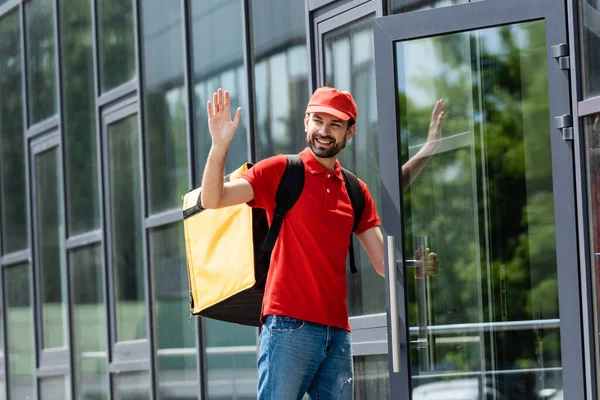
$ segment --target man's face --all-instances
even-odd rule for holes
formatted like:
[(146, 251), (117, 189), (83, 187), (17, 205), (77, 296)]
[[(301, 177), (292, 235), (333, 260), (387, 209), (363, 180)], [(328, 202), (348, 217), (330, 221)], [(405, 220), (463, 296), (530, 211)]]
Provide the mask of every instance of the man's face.
[(331, 158), (336, 156), (346, 145), (347, 140), (353, 135), (356, 128), (355, 125), (348, 127), (348, 121), (344, 121), (332, 115), (324, 113), (312, 113), (305, 117), (306, 140), (308, 146), (317, 157), (324, 158)]

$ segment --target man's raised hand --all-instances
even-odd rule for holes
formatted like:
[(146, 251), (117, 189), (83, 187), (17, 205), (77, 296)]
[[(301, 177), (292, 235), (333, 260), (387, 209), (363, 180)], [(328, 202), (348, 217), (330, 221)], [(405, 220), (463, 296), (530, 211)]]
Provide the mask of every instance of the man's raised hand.
[(230, 96), (228, 91), (223, 92), (223, 91), (220, 87), (217, 92), (213, 94), (213, 102), (209, 101), (207, 103), (208, 125), (210, 134), (214, 144), (228, 144), (233, 138), (239, 126), (241, 118), (241, 109), (239, 106), (236, 111), (235, 117), (232, 121), (230, 110)]

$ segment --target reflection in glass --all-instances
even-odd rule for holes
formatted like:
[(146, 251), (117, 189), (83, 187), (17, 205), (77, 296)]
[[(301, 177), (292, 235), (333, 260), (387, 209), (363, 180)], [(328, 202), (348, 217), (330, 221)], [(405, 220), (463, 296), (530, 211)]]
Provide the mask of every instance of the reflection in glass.
[(64, 229), (62, 224), (61, 201), (59, 191), (59, 184), (58, 169), (59, 159), (57, 147), (35, 155), (35, 195), (36, 217), (37, 263), (39, 271), (42, 324), (42, 348), (65, 347), (67, 343), (66, 315), (67, 311), (64, 290), (66, 291), (64, 262), (61, 257), (63, 251)]
[[(226, 173), (232, 172), (249, 159), (247, 141), (247, 128), (245, 124), (248, 108), (246, 103), (247, 95), (247, 86), (243, 64), (243, 44), (241, 3), (237, 0), (207, 0), (191, 2), (192, 33), (193, 37), (195, 112), (194, 138), (196, 145), (196, 176), (201, 178), (211, 144), (211, 138), (208, 130), (206, 105), (218, 88), (230, 91), (232, 118), (237, 107), (242, 107), (242, 120), (239, 128), (230, 145), (225, 169)], [(227, 34), (222, 36), (213, 34), (221, 30), (227, 25)]]
[(150, 262), (153, 273), (154, 287), (155, 323), (157, 347), (158, 373), (158, 389), (160, 398), (172, 399), (194, 398), (199, 386), (196, 364), (196, 336), (195, 324), (190, 323), (189, 312), (189, 289), (185, 253), (185, 241), (182, 221), (168, 226), (152, 229), (149, 236), (151, 257)]
[(129, 81), (134, 78), (136, 73), (135, 56), (135, 47), (133, 17), (133, 2), (129, 0), (97, 0), (99, 27), (98, 31), (99, 37), (99, 60), (101, 91), (103, 93)]
[(0, 109), (0, 234), (2, 254), (8, 254), (28, 247), (28, 225), (25, 174), (25, 147), (23, 127), (22, 90), (22, 75), (19, 14), (18, 10), (0, 18), (0, 48)]
[(67, 377), (63, 376), (58, 376), (54, 377), (40, 378), (39, 383), (40, 400), (62, 400), (66, 399), (70, 397), (69, 381)]
[(277, 0), (252, 0), (251, 5), (253, 34), (254, 70), (257, 132), (257, 160), (278, 154), (288, 154), (300, 152), (307, 145), (303, 128), (304, 110), (309, 99), (308, 76), (308, 64), (306, 46), (306, 26), (304, 18), (298, 18), (304, 15), (304, 3), (300, 1), (285, 2)]
[(257, 332), (256, 328), (227, 323), (215, 320), (205, 319), (206, 347), (206, 364), (208, 380), (208, 399), (256, 399), (257, 394), (258, 372), (256, 367), (257, 353), (256, 343), (257, 337)]
[(146, 371), (141, 371), (137, 372), (125, 372), (112, 375), (112, 400), (146, 400), (150, 398), (150, 386), (151, 388), (150, 374)]
[(482, 0), (391, 0), (391, 13), (395, 14), (414, 11), (454, 5), (478, 1)]
[(145, 0), (141, 2), (144, 87), (144, 113), (147, 142), (146, 148), (147, 154), (146, 166), (148, 175), (148, 201), (149, 213), (152, 214), (181, 206), (181, 196), (189, 190), (187, 160), (186, 119), (186, 99), (184, 87), (183, 49), (181, 7), (179, 2), (156, 0)]
[(593, 0), (579, 0), (581, 39), (581, 72), (583, 79), (582, 85), (584, 98), (600, 96), (600, 3)]
[[(553, 190), (551, 159), (545, 24), (538, 21), (397, 43), (399, 128), (403, 163), (411, 157), (428, 156), (419, 151), (424, 148), (433, 106), (438, 98), (445, 98), (447, 116), (441, 141), (436, 143), (437, 152), (404, 194), (406, 260), (421, 259), (415, 252), (421, 242), (437, 254), (441, 266), (436, 276), (423, 276), (414, 266), (414, 261), (407, 261), (409, 323), (413, 345), (411, 353), (414, 393), (430, 392), (430, 396), (468, 386), (481, 399), (485, 393), (500, 394), (508, 399), (532, 399), (543, 393), (560, 390), (562, 386)], [(429, 327), (446, 325), (444, 332), (433, 334)], [(442, 380), (451, 372), (454, 381)], [(491, 324), (492, 328), (484, 330), (482, 324)]]
[(27, 264), (19, 264), (4, 268), (4, 293), (7, 311), (6, 317), (8, 373), (7, 379), (11, 400), (34, 399), (36, 373), (35, 369), (34, 336), (34, 328), (31, 286), (31, 266)]
[(142, 220), (139, 159), (139, 138), (136, 113), (108, 126), (110, 193), (112, 245), (111, 252), (114, 283), (117, 341), (141, 339), (146, 337), (146, 323), (143, 256), (142, 251)]
[(103, 264), (101, 246), (98, 244), (69, 251), (70, 286), (71, 290), (73, 335), (75, 354), (75, 398), (88, 399), (107, 399), (108, 393), (108, 381), (106, 373), (107, 358), (106, 343), (106, 314), (104, 294), (104, 280), (102, 272)]
[[(378, 209), (381, 207), (380, 192), (378, 142), (373, 37), (371, 16), (324, 34), (325, 64), (325, 84), (351, 92), (358, 106), (358, 112), (356, 133), (344, 150), (340, 152), (339, 162), (366, 183)], [(385, 294), (383, 278), (377, 274), (370, 260), (357, 238), (353, 236), (355, 257), (360, 274), (348, 275), (348, 307), (350, 316), (385, 312)]]
[(24, 3), (26, 30), (25, 36), (26, 42), (27, 69), (29, 124), (33, 125), (56, 114), (57, 110), (57, 94), (55, 52), (53, 0), (39, 0)]
[[(593, 260), (592, 277), (592, 287), (595, 301), (593, 305), (594, 313), (594, 329), (597, 346), (600, 329), (600, 227), (599, 223), (600, 213), (600, 113), (584, 118), (584, 126), (587, 154), (587, 173), (588, 195), (588, 203), (591, 217), (589, 222), (591, 249), (590, 259)], [(596, 346), (596, 362), (598, 362), (600, 355)]]
[(62, 128), (64, 135), (64, 146), (66, 157), (67, 216), (69, 237), (99, 228), (100, 222), (100, 206), (98, 186), (98, 173), (93, 62), (93, 49), (90, 1), (72, 0), (65, 0), (58, 3), (60, 18), (60, 41), (62, 48), (61, 58), (63, 78), (61, 87), (63, 104), (62, 109), (64, 116)]

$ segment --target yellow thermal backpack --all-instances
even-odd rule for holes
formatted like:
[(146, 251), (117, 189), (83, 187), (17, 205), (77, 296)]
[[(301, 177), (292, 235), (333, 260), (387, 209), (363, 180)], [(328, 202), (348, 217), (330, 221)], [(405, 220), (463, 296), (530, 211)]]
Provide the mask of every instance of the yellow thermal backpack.
[[(276, 204), (273, 221), (269, 228), (265, 210), (243, 204), (217, 209), (204, 209), (201, 204), (201, 188), (190, 191), (183, 198), (184, 231), (186, 246), (186, 256), (190, 294), (190, 310), (192, 314), (214, 319), (246, 325), (259, 326), (264, 290), (270, 262), (270, 256), (285, 216), (300, 196), (304, 185), (304, 167), (299, 155), (286, 155), (287, 164), (276, 193)], [(364, 195), (356, 177), (347, 170), (342, 169), (346, 187), (354, 210), (353, 233), (356, 229), (365, 205)], [(246, 163), (225, 178), (225, 182), (234, 181), (254, 165), (250, 163)], [(356, 272), (352, 241), (350, 239), (350, 265), (352, 272)]]

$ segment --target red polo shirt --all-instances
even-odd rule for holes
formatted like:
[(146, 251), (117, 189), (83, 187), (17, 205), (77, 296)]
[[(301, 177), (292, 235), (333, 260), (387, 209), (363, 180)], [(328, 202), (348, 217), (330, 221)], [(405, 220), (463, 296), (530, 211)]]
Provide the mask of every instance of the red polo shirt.
[[(336, 162), (334, 171), (329, 171), (322, 166), (307, 148), (299, 154), (305, 167), (305, 180), (303, 192), (296, 203), (286, 215), (272, 253), (263, 302), (262, 316), (272, 314), (281, 315), (350, 330), (347, 311), (346, 260), (353, 221), (353, 210), (344, 183), (340, 163)], [(279, 155), (261, 161), (241, 176), (252, 185), (255, 198), (248, 205), (265, 209), (270, 223), (273, 215), (277, 187), (286, 167), (285, 156)], [(359, 180), (365, 199), (365, 208), (358, 226), (357, 234), (379, 225), (380, 221), (372, 198), (365, 183)]]

